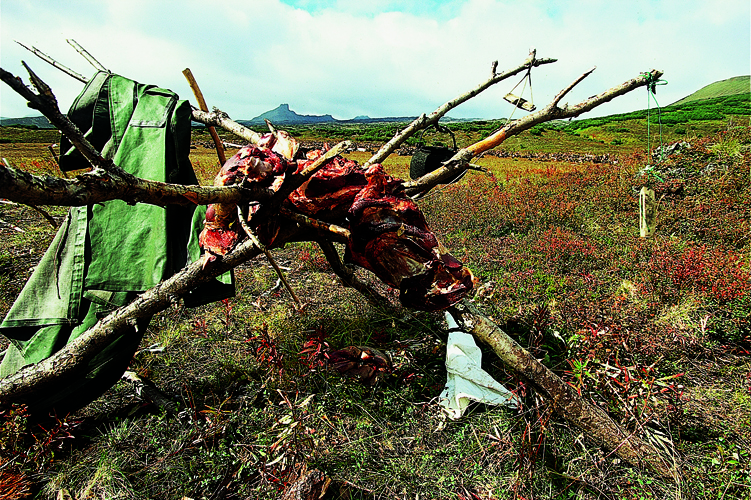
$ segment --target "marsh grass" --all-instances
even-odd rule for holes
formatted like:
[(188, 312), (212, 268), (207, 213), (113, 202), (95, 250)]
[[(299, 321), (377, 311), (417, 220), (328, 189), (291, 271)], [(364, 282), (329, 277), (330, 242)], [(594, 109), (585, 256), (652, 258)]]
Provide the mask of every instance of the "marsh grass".
[[(22, 471), (38, 498), (54, 498), (64, 488), (77, 498), (276, 498), (306, 467), (322, 469), (333, 481), (327, 498), (525, 499), (530, 498), (748, 498), (751, 442), (751, 286), (749, 129), (740, 128), (728, 136), (693, 128), (692, 149), (665, 161), (656, 237), (639, 239), (634, 189), (651, 180), (637, 176), (646, 162), (642, 127), (628, 121), (577, 133), (546, 129), (507, 146), (546, 150), (618, 153), (617, 164), (599, 164), (485, 156), (477, 161), (490, 173), (473, 173), (425, 198), (419, 205), (442, 242), (485, 282), (474, 299), (499, 325), (594, 404), (600, 406), (627, 429), (658, 444), (685, 471), (682, 483), (670, 484), (621, 461), (565, 422), (527, 383), (517, 379), (487, 350), (483, 367), (523, 398), (521, 410), (473, 405), (460, 421), (444, 421), (435, 401), (445, 382), (444, 356), (447, 333), (441, 314), (374, 309), (358, 294), (342, 287), (314, 244), (295, 244), (273, 252), (307, 309), (299, 314), (263, 257), (237, 268), (237, 297), (194, 309), (177, 306), (155, 316), (129, 369), (153, 381), (178, 407), (173, 413), (155, 407), (124, 382), (75, 415), (39, 424), (28, 421), (18, 409), (0, 414), (1, 456)], [(54, 233), (32, 209), (0, 204), (1, 217), (29, 232), (16, 234), (4, 225), (0, 277), (20, 284)], [(328, 370), (325, 353), (350, 345), (374, 346), (390, 355), (395, 369), (372, 388)], [(210, 183), (217, 167), (214, 151), (198, 146), (191, 155), (201, 182)], [(394, 176), (406, 177), (410, 158), (392, 155), (384, 164)], [(396, 294), (360, 270), (358, 274), (395, 300)], [(2, 297), (8, 307), (20, 288), (7, 287)], [(304, 345), (318, 346), (317, 354), (301, 353)], [(355, 151), (352, 156), (362, 162), (369, 154)]]

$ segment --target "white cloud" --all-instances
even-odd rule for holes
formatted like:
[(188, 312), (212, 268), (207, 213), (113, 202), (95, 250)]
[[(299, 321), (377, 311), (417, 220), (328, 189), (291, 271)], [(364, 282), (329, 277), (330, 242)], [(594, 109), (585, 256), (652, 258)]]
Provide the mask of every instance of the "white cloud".
[[(209, 102), (238, 118), (251, 118), (286, 101), (299, 114), (332, 114), (336, 117), (410, 115), (428, 112), (487, 78), (491, 61), (498, 59), (500, 68), (513, 67), (525, 59), (529, 46), (537, 47), (539, 57), (556, 57), (560, 61), (533, 71), (534, 97), (537, 103), (546, 103), (556, 92), (594, 64), (599, 68), (568, 97), (572, 101), (585, 98), (655, 67), (664, 70), (669, 85), (660, 88), (658, 98), (664, 106), (713, 81), (750, 72), (748, 0), (599, 2), (584, 0), (563, 3), (546, 0), (523, 2), (486, 0), (410, 2), (405, 9), (397, 1), (327, 2), (261, 0), (183, 1), (69, 1), (63, 7), (41, 0), (2, 3), (0, 62), (3, 68), (25, 78), (18, 60), (25, 59), (55, 90), (65, 110), (82, 86), (49, 67), (13, 43), (14, 39), (36, 46), (86, 75), (94, 72), (64, 41), (75, 38), (112, 70), (139, 81), (173, 89), (184, 98), (192, 97), (180, 71), (190, 66)], [(502, 84), (451, 112), (452, 116), (499, 117), (511, 111), (501, 98), (515, 81)], [(0, 89), (0, 113), (3, 117), (36, 114), (4, 85)], [(601, 107), (599, 113), (622, 112), (646, 106), (646, 93), (635, 92)]]

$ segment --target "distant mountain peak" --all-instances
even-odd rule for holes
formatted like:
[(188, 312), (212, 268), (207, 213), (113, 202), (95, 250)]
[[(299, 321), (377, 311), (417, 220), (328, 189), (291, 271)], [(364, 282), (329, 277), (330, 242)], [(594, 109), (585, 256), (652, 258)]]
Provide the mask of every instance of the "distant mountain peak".
[(276, 108), (266, 112), (250, 120), (250, 124), (262, 124), (267, 119), (274, 124), (299, 124), (320, 123), (335, 122), (336, 120), (330, 115), (301, 115), (290, 109), (289, 103), (283, 103)]

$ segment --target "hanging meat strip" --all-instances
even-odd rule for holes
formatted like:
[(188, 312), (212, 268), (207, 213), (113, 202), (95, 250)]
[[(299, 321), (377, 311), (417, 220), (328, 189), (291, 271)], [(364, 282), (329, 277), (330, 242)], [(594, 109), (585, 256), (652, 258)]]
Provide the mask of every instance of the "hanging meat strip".
[[(294, 155), (298, 147), (297, 143), (284, 132), (279, 132), (275, 135), (266, 134), (258, 146), (249, 145), (244, 147), (224, 164), (214, 180), (214, 186), (226, 186), (247, 183), (259, 183), (277, 190), (283, 183), (286, 173), (295, 171), (298, 165), (282, 155)], [(206, 252), (203, 262), (209, 262), (228, 252), (246, 235), (239, 222), (237, 205), (230, 203), (208, 205), (204, 226), (199, 238), (200, 245)]]

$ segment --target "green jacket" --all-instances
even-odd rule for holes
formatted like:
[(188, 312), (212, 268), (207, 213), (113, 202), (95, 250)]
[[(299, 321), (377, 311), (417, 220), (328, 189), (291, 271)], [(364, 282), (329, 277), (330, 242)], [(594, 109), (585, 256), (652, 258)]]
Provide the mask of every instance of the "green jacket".
[[(201, 254), (197, 243), (206, 207), (155, 206), (144, 204), (129, 205), (119, 199), (96, 205), (72, 208), (50, 246), (0, 326), (0, 332), (12, 341), (0, 365), (0, 378), (14, 373), (24, 366), (45, 359), (84, 332), (110, 311), (129, 302), (137, 295), (171, 276)], [(94, 146), (121, 168), (141, 178), (180, 184), (198, 184), (188, 157), (190, 141), (190, 105), (171, 91), (150, 85), (143, 85), (111, 73), (99, 72), (89, 82), (74, 102), (68, 115)], [(123, 336), (104, 349), (77, 380), (67, 380), (40, 400), (27, 402), (32, 406), (43, 408), (64, 406), (71, 408), (85, 404), (97, 397), (113, 384), (126, 368), (148, 324), (149, 319), (139, 322), (137, 331)], [(194, 306), (231, 296), (235, 293), (230, 273), (185, 297), (186, 305)], [(60, 167), (64, 172), (88, 168), (89, 164), (64, 137), (61, 142)]]

